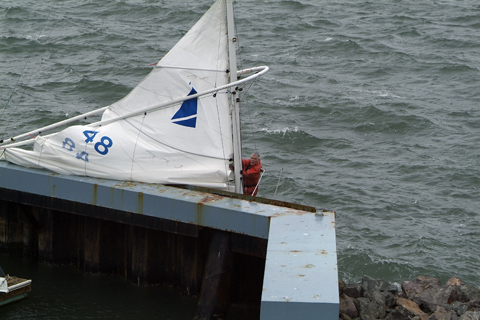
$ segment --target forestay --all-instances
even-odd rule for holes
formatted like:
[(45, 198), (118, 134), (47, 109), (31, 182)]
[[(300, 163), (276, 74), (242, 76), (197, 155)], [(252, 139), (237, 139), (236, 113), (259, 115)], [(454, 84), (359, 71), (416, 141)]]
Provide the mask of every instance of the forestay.
[(0, 268), (0, 294), (7, 293), (9, 292), (8, 285), (5, 274), (1, 267)]
[[(100, 126), (72, 126), (47, 138), (39, 136), (35, 139), (33, 151), (16, 148), (7, 148), (4, 155), (6, 160), (24, 166), (48, 168), (56, 173), (152, 183), (189, 184), (223, 189), (228, 182), (229, 171), (229, 160), (232, 156), (232, 128), (227, 89), (217, 93), (203, 96)], [(227, 34), (224, 1), (217, 1), (195, 25), (157, 65), (149, 75), (123, 99), (113, 104), (103, 113), (102, 121), (143, 109), (158, 105), (227, 84), (228, 78)]]

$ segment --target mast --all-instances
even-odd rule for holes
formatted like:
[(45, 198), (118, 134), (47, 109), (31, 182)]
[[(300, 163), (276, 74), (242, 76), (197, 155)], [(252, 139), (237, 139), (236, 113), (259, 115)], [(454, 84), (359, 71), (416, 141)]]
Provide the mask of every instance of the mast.
[[(237, 98), (235, 87), (230, 89), (231, 95), (231, 106), (232, 110), (233, 138), (234, 166), (235, 188), (235, 193), (243, 194), (243, 177), (241, 173), (242, 167), (240, 124), (239, 101)], [(229, 47), (229, 58), (230, 82), (237, 82), (237, 70), (236, 57), (235, 42), (236, 42), (234, 21), (233, 4), (233, 0), (226, 0), (227, 16), (228, 43)]]

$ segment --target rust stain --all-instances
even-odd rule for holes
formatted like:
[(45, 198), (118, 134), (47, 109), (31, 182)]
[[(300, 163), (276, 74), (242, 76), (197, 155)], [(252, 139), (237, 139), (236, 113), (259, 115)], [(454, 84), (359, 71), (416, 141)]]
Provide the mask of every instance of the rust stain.
[(299, 250), (291, 250), (290, 252), (298, 253), (299, 252), (303, 252)]
[(205, 204), (207, 204), (215, 202), (223, 199), (223, 197), (218, 195), (212, 194), (206, 196), (199, 201), (197, 203), (197, 219), (196, 224), (201, 225), (202, 225), (203, 215), (203, 208)]
[(137, 198), (137, 211), (139, 214), (143, 214), (144, 195), (143, 192), (139, 192)]
[(98, 188), (98, 184), (94, 184), (93, 197), (92, 202), (95, 206), (97, 203), (97, 198)]
[(141, 183), (129, 181), (125, 181), (119, 184), (116, 184), (115, 186), (120, 188), (129, 187), (134, 187), (140, 185)]
[(215, 202), (223, 199), (223, 197), (216, 195), (213, 194), (211, 195), (206, 196), (198, 202), (198, 204), (203, 205), (203, 204)]
[(288, 214), (292, 215), (301, 216), (305, 214), (311, 214), (313, 213), (308, 211), (292, 210), (286, 210), (285, 213)]
[(198, 193), (197, 192), (185, 190), (182, 194), (183, 197), (194, 197), (198, 196)]
[(298, 216), (302, 216), (306, 214), (311, 214), (313, 213), (308, 211), (292, 210), (286, 210), (282, 212), (276, 212), (270, 216), (272, 217), (276, 217), (293, 215)]
[(316, 267), (312, 264), (308, 264), (304, 267), (307, 268), (311, 268)]
[(299, 277), (305, 277), (305, 275), (301, 274), (299, 274)]
[(277, 212), (273, 214), (270, 216), (273, 217), (285, 216), (285, 214), (279, 213)]

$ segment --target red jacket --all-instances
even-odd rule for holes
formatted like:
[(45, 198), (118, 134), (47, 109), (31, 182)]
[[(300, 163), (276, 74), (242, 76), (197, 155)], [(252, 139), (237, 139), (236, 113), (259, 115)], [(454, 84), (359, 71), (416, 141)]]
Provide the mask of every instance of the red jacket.
[(256, 165), (252, 166), (250, 164), (250, 159), (242, 159), (242, 169), (244, 180), (243, 178), (244, 188), (244, 194), (253, 195), (254, 197), (257, 193), (258, 187), (254, 194), (253, 193), (258, 182), (259, 181), (260, 173), (262, 166), (259, 158)]

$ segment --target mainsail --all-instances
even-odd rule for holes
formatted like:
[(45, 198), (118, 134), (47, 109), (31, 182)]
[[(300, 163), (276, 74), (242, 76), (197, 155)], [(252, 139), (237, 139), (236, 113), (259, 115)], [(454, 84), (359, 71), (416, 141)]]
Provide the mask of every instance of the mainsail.
[(228, 44), (224, 0), (218, 0), (194, 26), (156, 65), (149, 75), (124, 98), (108, 107), (102, 115), (102, 121), (164, 105), (169, 102), (190, 96), (194, 97), (181, 102), (102, 125), (71, 126), (53, 135), (46, 137), (39, 136), (35, 138), (33, 150), (6, 147), (4, 155), (6, 160), (24, 166), (45, 168), (58, 173), (121, 180), (171, 184), (187, 184), (217, 188), (225, 188), (229, 180), (230, 171), (229, 166), (233, 153), (231, 113), (227, 89), (206, 95), (195, 97), (196, 94), (226, 85), (229, 77)]

